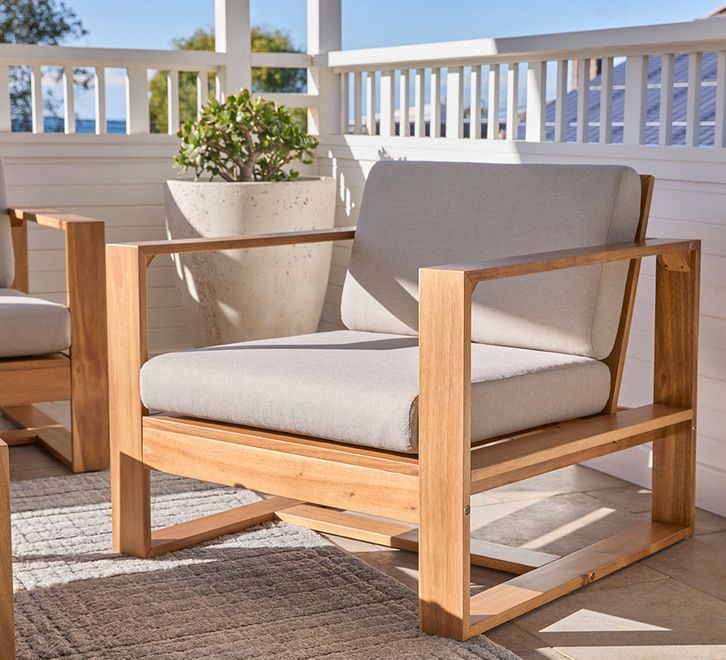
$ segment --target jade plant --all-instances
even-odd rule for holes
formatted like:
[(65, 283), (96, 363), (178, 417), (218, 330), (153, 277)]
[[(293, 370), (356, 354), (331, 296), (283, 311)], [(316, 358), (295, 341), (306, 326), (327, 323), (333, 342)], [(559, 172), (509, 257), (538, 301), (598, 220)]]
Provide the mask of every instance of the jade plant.
[(286, 166), (296, 160), (304, 164), (312, 164), (318, 140), (304, 130), (285, 107), (263, 98), (254, 96), (244, 88), (239, 93), (228, 95), (223, 103), (212, 100), (204, 106), (198, 119), (185, 122), (177, 134), (182, 141), (174, 164), (184, 171), (193, 170), (197, 179), (204, 174), (232, 182), (265, 181), (289, 181), (298, 177), (300, 173)]

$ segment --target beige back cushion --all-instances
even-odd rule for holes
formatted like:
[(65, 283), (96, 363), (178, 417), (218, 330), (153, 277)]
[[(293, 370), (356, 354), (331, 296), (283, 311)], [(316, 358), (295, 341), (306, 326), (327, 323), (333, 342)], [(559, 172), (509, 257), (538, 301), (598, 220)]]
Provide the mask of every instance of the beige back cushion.
[[(418, 327), (418, 269), (425, 266), (483, 261), (494, 258), (634, 240), (639, 217), (640, 180), (634, 169), (618, 166), (504, 165), (464, 163), (381, 161), (372, 168), (365, 187), (356, 236), (342, 295), (342, 320), (348, 329), (416, 335)], [(629, 264), (623, 262), (480, 283), (473, 296), (472, 335), (475, 342), (521, 347), (603, 358), (611, 351), (617, 330)]]
[(14, 279), (14, 257), (9, 218), (6, 212), (8, 207), (6, 190), (4, 165), (0, 157), (0, 288), (6, 288), (11, 287)]

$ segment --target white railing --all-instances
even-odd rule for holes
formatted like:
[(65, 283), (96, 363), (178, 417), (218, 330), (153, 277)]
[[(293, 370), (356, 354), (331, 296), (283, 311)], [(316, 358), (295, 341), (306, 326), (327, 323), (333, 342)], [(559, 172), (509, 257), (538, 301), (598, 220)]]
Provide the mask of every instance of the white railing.
[[(670, 145), (678, 142), (690, 146), (726, 146), (726, 19), (716, 18), (684, 23), (501, 39), (487, 39), (359, 50), (330, 52), (324, 63), (341, 76), (341, 113), (345, 132), (368, 135), (463, 138), (498, 140), (561, 141)], [(574, 66), (576, 70), (575, 84), (567, 84)]]
[[(215, 28), (217, 52), (0, 45), (0, 90), (8, 88), (10, 67), (30, 67), (32, 132), (44, 132), (42, 66), (61, 70), (65, 133), (76, 132), (73, 69), (81, 68), (94, 77), (96, 133), (105, 133), (108, 113), (104, 82), (107, 70), (124, 70), (127, 134), (149, 134), (149, 72), (166, 72), (169, 134), (179, 129), (179, 73), (190, 72), (197, 76), (197, 112), (208, 99), (209, 75), (215, 75), (217, 98), (249, 84), (253, 67), (304, 68), (308, 73), (308, 93), (265, 95), (291, 107), (308, 108), (308, 127), (314, 133), (491, 140), (525, 140), (531, 142), (579, 142), (705, 146), (726, 147), (726, 19), (709, 19), (684, 23), (501, 39), (486, 39), (347, 51), (340, 50), (340, 0), (308, 0), (307, 53), (250, 53), (249, 0), (215, 0)], [(0, 132), (12, 131), (10, 95), (0, 93)]]
[[(32, 133), (44, 132), (44, 110), (42, 90), (43, 67), (52, 67), (62, 72), (64, 130), (68, 135), (76, 132), (73, 71), (81, 68), (92, 74), (95, 99), (95, 125), (97, 134), (106, 133), (106, 69), (122, 69), (125, 77), (126, 117), (126, 133), (131, 134), (149, 133), (149, 73), (153, 71), (167, 72), (168, 133), (173, 134), (179, 129), (179, 74), (186, 71), (197, 75), (197, 112), (208, 101), (209, 74), (215, 74), (217, 98), (222, 98), (225, 85), (225, 75), (228, 58), (225, 53), (206, 51), (111, 49), (1, 44), (0, 49), (0, 89), (8, 88), (10, 67), (29, 67), (31, 84)], [(311, 64), (311, 56), (304, 53), (251, 53), (250, 60), (251, 67), (306, 68)], [(315, 105), (316, 98), (306, 94), (266, 94), (277, 101), (292, 107), (309, 107)], [(0, 131), (11, 131), (11, 108), (9, 94), (0, 94)]]

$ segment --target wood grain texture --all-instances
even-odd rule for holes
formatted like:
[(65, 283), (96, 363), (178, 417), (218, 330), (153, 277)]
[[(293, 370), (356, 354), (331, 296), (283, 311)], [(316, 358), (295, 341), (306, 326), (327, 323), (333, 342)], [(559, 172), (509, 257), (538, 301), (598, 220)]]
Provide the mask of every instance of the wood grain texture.
[(609, 415), (603, 415), (545, 427), (537, 431), (494, 444), (481, 446), (472, 450), (472, 494), (518, 481), (621, 449), (651, 441), (660, 436), (658, 432), (691, 420), (695, 414), (691, 408), (651, 404), (637, 408), (628, 409)]
[(66, 267), (68, 287), (68, 305), (71, 315), (71, 412), (72, 434), (72, 468), (75, 473), (107, 469), (109, 464), (108, 396), (107, 310), (106, 305), (105, 231), (103, 221), (84, 221), (65, 223)]
[[(610, 371), (611, 382), (609, 399), (603, 411), (607, 413), (616, 413), (622, 383), (623, 373), (634, 309), (641, 264), (641, 258), (630, 260), (618, 329), (612, 350), (604, 361)], [(655, 180), (653, 176), (641, 175), (641, 196), (639, 220), (634, 240), (639, 241), (645, 240), (649, 220), (652, 197)]]
[(255, 235), (235, 236), (216, 238), (201, 238), (149, 241), (130, 243), (125, 245), (135, 245), (145, 256), (150, 257), (163, 254), (169, 254), (237, 249), (302, 244), (353, 239), (355, 234), (355, 227), (338, 227), (338, 228), (288, 232)]
[[(700, 275), (700, 244), (693, 249), (682, 253), (679, 261), (659, 259), (657, 264), (656, 279), (654, 401), (661, 404), (689, 406), (695, 410), (697, 401), (698, 335)], [(696, 422), (695, 415), (690, 423), (684, 423), (670, 432), (668, 436), (653, 444), (653, 475), (652, 518), (656, 521), (686, 526), (692, 530), (695, 519)]]
[(467, 638), (486, 631), (607, 575), (687, 537), (689, 528), (659, 523), (647, 522), (584, 548), (574, 553), (477, 594), (471, 598), (471, 621), (466, 634)]
[(13, 246), (14, 262), (14, 278), (12, 284), (12, 288), (26, 293), (29, 292), (29, 262), (28, 245), (27, 226), (25, 222), (15, 219), (11, 216), (11, 234)]
[(4, 359), (0, 360), (0, 407), (23, 405), (48, 401), (56, 401), (69, 399), (71, 392), (70, 359), (62, 355), (36, 358)]
[(405, 475), (418, 475), (418, 461), (416, 455), (406, 454), (399, 454), (378, 449), (340, 443), (282, 432), (266, 430), (192, 418), (174, 417), (161, 414), (156, 414), (143, 417), (143, 428), (172, 432), (192, 437), (224, 441), (293, 454), (399, 473)]
[(150, 555), (156, 556), (190, 546), (223, 535), (236, 533), (245, 529), (274, 519), (276, 512), (298, 504), (298, 501), (277, 497), (272, 497), (261, 501), (227, 510), (161, 529), (152, 532), (152, 545)]
[(111, 480), (113, 523), (113, 547), (117, 551), (140, 557), (148, 556), (151, 549), (150, 484), (149, 470), (142, 464), (142, 417), (146, 412), (142, 406), (139, 389), (139, 370), (148, 357), (147, 336), (146, 261), (136, 246), (108, 246), (106, 257), (107, 266), (109, 361), (109, 413), (111, 453)]
[(493, 259), (477, 264), (459, 264), (432, 266), (430, 270), (441, 270), (464, 273), (467, 279), (472, 285), (484, 281), (541, 273), (557, 270), (609, 263), (611, 262), (688, 251), (693, 247), (694, 242), (674, 239), (644, 239), (646, 240), (601, 245)]
[(15, 646), (13, 596), (12, 551), (10, 524), (10, 484), (8, 447), (0, 440), (0, 648), (3, 658), (13, 658)]
[(231, 438), (223, 439), (189, 435), (157, 427), (145, 427), (143, 434), (143, 463), (150, 468), (164, 472), (230, 486), (243, 487), (289, 498), (412, 522), (418, 522), (418, 476), (394, 471), (372, 468), (363, 457), (358, 465), (350, 461), (345, 462), (288, 449), (283, 442), (274, 448), (269, 445), (249, 441), (250, 429), (244, 429), (237, 440)]
[(60, 462), (71, 469), (73, 465), (73, 455), (71, 433), (61, 424), (32, 405), (22, 405), (24, 406), (4, 407), (2, 411), (3, 416), (26, 432), (32, 432), (37, 442)]
[(470, 554), (471, 359), (471, 287), (464, 272), (420, 269), (419, 337), (420, 385), (419, 406), (420, 536), (419, 559), (419, 611), (421, 629), (426, 632), (459, 639), (464, 639), (469, 614)]
[[(277, 517), (286, 522), (304, 526), (317, 531), (355, 539), (388, 547), (415, 552), (419, 550), (418, 531), (416, 527), (393, 521), (367, 517), (343, 511), (306, 504), (301, 504), (276, 513)], [(471, 564), (496, 570), (520, 574), (556, 560), (559, 556), (527, 549), (513, 547), (471, 538)]]

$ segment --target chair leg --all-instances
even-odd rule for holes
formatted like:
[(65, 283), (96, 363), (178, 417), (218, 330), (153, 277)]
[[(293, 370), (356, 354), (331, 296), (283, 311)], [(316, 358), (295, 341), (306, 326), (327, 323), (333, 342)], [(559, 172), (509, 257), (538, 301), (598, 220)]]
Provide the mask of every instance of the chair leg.
[[(80, 377), (76, 374), (77, 369), (72, 364), (72, 383), (71, 414), (72, 470), (77, 473), (104, 470), (109, 467), (109, 433), (107, 383), (95, 382), (86, 375), (86, 381), (82, 382)], [(105, 373), (100, 379), (105, 381)]]
[(470, 562), (471, 400), (470, 288), (462, 274), (422, 270), (421, 274), (420, 321), (419, 472), (420, 505), (419, 520), (419, 591), (420, 625), (423, 631), (456, 639), (466, 639), (469, 629), (470, 599)]
[(652, 501), (652, 518), (654, 522), (666, 523), (691, 528), (692, 533), (695, 522), (695, 481), (696, 433), (690, 421), (673, 428), (667, 436), (653, 442)]
[(12, 559), (10, 524), (9, 469), (8, 447), (0, 441), (0, 648), (7, 654), (2, 657), (14, 657), (15, 640), (14, 635)]
[(150, 471), (139, 461), (119, 451), (114, 451), (111, 458), (112, 512), (113, 536), (113, 548), (117, 552), (144, 558), (151, 554), (151, 502)]

